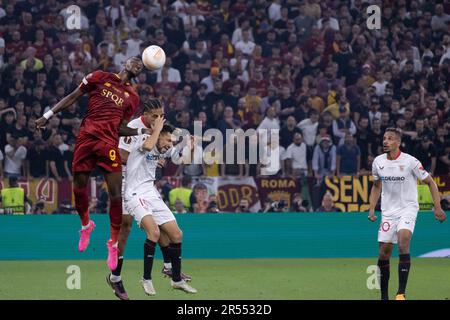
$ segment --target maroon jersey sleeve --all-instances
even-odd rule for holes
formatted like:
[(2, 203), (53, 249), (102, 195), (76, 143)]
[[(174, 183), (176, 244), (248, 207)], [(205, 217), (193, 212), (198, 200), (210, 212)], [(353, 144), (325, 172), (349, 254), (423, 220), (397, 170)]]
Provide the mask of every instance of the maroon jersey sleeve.
[(84, 92), (89, 92), (95, 89), (96, 86), (99, 82), (103, 75), (102, 71), (97, 70), (85, 76), (79, 86), (80, 89)]

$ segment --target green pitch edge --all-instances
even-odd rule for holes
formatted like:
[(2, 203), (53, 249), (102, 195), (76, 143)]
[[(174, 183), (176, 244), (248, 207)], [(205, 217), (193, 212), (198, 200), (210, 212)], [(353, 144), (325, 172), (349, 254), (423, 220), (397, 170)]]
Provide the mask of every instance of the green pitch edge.
[[(277, 214), (186, 214), (177, 216), (178, 223), (184, 232), (183, 257), (188, 259), (271, 258), (360, 258), (377, 256), (377, 241), (378, 223), (370, 223), (367, 219), (367, 213), (281, 213)], [(91, 237), (91, 242), (86, 252), (81, 253), (77, 251), (80, 222), (77, 215), (42, 216), (0, 216), (0, 260), (31, 260), (106, 259), (106, 249), (105, 245), (109, 232), (109, 217), (105, 215), (91, 215), (97, 226)], [(424, 212), (419, 214), (412, 245), (412, 255), (416, 256), (439, 249), (450, 248), (450, 222), (438, 223), (431, 212)], [(142, 255), (142, 243), (145, 237), (143, 232), (134, 225), (128, 242), (125, 256), (129, 259), (140, 259)]]

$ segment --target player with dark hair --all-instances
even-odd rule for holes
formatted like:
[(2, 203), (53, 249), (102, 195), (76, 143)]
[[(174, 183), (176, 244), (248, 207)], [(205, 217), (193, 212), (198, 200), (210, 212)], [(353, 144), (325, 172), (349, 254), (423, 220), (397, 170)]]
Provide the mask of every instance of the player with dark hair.
[(408, 154), (401, 152), (399, 148), (401, 143), (401, 130), (394, 128), (387, 128), (383, 137), (383, 149), (385, 153), (375, 158), (372, 167), (374, 182), (370, 196), (369, 221), (376, 222), (375, 208), (381, 193), (381, 205), (382, 219), (378, 234), (379, 250), (378, 266), (380, 271), (381, 300), (388, 300), (388, 285), (390, 274), (389, 260), (392, 254), (393, 246), (398, 243), (399, 261), (398, 270), (399, 286), (395, 300), (406, 300), (405, 292), (410, 268), (410, 244), (419, 208), (418, 200), (417, 179), (419, 179), (428, 185), (433, 199), (435, 218), (442, 223), (446, 218), (445, 212), (441, 209), (440, 198), (437, 186), (429, 173), (424, 170), (420, 161)]
[(117, 74), (105, 72), (98, 70), (91, 73), (84, 78), (79, 86), (36, 121), (37, 129), (43, 129), (51, 116), (67, 108), (78, 100), (85, 94), (89, 94), (88, 106), (86, 115), (82, 121), (74, 151), (72, 168), (73, 174), (73, 188), (76, 209), (81, 219), (82, 225), (78, 247), (80, 252), (85, 251), (89, 243), (90, 235), (96, 224), (89, 218), (89, 200), (87, 187), (90, 174), (96, 165), (103, 170), (108, 189), (110, 200), (109, 210), (110, 222), (110, 238), (107, 242), (108, 253), (107, 264), (111, 270), (117, 269), (117, 241), (122, 219), (121, 176), (121, 162), (118, 147), (118, 136), (129, 136), (146, 133), (148, 129), (137, 129), (129, 128), (127, 124), (140, 102), (139, 97), (129, 81), (138, 75), (143, 69), (142, 61), (136, 57), (126, 60), (124, 69)]
[[(118, 239), (118, 267), (107, 276), (107, 281), (113, 290), (115, 295), (122, 300), (127, 300), (129, 299), (121, 279), (121, 272), (123, 264), (123, 257), (127, 240), (131, 230), (133, 218), (123, 205), (122, 212), (123, 212), (122, 223)], [(151, 130), (155, 123), (156, 119), (164, 117), (164, 110), (161, 100), (156, 98), (152, 98), (145, 103), (143, 113), (140, 117), (133, 120), (128, 123), (128, 127), (137, 129), (144, 128)], [(127, 137), (121, 137), (119, 141), (119, 151), (122, 162), (122, 198), (126, 187), (126, 165), (130, 151), (133, 145), (141, 136), (129, 136)], [(171, 260), (169, 254), (169, 245), (170, 241), (167, 235), (162, 230), (158, 241), (163, 256), (164, 264), (162, 272), (165, 276), (172, 277), (172, 269)], [(191, 277), (182, 273), (182, 278), (187, 281), (191, 281)]]
[(144, 244), (144, 270), (141, 284), (146, 295), (156, 295), (153, 285), (151, 275), (156, 244), (160, 237), (160, 230), (168, 236), (169, 240), (168, 251), (172, 266), (172, 273), (171, 286), (175, 289), (183, 290), (188, 293), (196, 293), (197, 291), (183, 280), (181, 274), (182, 233), (171, 210), (166, 205), (155, 186), (157, 163), (162, 159), (176, 157), (179, 153), (177, 148), (173, 148), (172, 135), (174, 128), (170, 125), (164, 124), (164, 117), (158, 117), (155, 121), (151, 135), (144, 135), (137, 140), (131, 148), (127, 163), (125, 199), (125, 208), (135, 219), (140, 227), (146, 232), (147, 238)]

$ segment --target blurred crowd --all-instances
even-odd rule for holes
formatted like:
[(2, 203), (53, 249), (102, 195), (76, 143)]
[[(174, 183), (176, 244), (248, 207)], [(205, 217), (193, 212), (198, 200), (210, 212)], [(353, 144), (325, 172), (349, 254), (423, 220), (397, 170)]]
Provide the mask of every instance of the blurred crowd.
[[(158, 72), (142, 72), (134, 83), (143, 102), (156, 95), (162, 99), (167, 119), (178, 127), (193, 131), (193, 120), (201, 121), (203, 128), (234, 129), (280, 129), (280, 158), (272, 174), (300, 177), (313, 177), (320, 182), (325, 176), (370, 175), (372, 161), (381, 151), (383, 132), (389, 126), (403, 129), (402, 150), (413, 155), (421, 161), (425, 169), (434, 175), (448, 175), (450, 164), (450, 90), (450, 3), (443, 1), (409, 0), (384, 1), (288, 0), (175, 0), (112, 0), (108, 1), (80, 0), (76, 1), (0, 0), (0, 177), (52, 177), (58, 180), (71, 177), (71, 164), (74, 144), (86, 106), (86, 97), (49, 121), (46, 131), (37, 132), (34, 122), (46, 110), (75, 88), (85, 75), (96, 69), (118, 73), (127, 57), (139, 55), (149, 44), (157, 44), (165, 50), (167, 57), (166, 65)], [(164, 168), (163, 175), (196, 176), (258, 176), (265, 165), (207, 165), (185, 164), (175, 168)], [(381, 7), (381, 29), (368, 30), (366, 9), (369, 3)], [(73, 13), (65, 9), (73, 4), (80, 8), (79, 29), (71, 29)]]

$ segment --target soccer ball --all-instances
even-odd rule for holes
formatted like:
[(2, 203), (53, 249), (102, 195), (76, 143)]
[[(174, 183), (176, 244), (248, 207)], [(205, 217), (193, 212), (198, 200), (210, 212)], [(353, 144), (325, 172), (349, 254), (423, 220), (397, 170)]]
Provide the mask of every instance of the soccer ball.
[(164, 50), (160, 47), (156, 45), (150, 45), (152, 46), (148, 46), (143, 52), (142, 55), (142, 59), (143, 63), (148, 70), (155, 71), (161, 69), (164, 65), (166, 60), (166, 56)]

